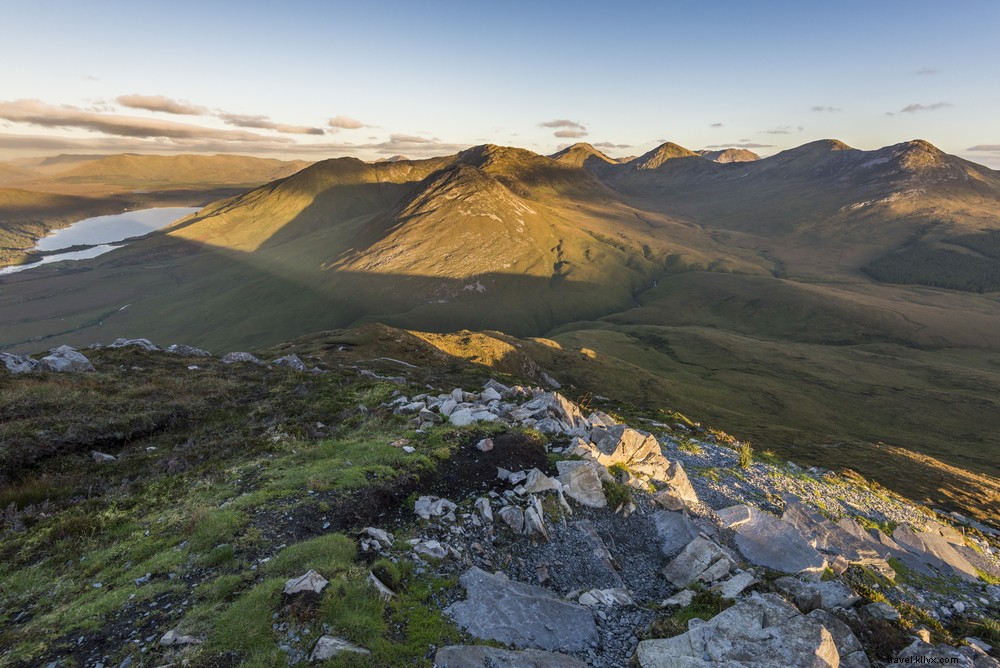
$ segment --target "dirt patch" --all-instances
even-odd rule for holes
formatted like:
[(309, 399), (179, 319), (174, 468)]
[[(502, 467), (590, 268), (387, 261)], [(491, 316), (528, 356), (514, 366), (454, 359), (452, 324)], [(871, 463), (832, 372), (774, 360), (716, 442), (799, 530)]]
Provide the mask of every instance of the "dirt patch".
[(476, 434), (459, 448), (437, 469), (434, 482), (430, 488), (430, 493), (454, 500), (494, 488), (497, 484), (497, 469), (502, 468), (512, 471), (529, 470), (536, 467), (547, 474), (555, 474), (555, 467), (548, 459), (542, 442), (530, 436), (514, 432), (506, 432), (492, 437), (494, 448), (482, 453), (474, 446), (487, 435)]

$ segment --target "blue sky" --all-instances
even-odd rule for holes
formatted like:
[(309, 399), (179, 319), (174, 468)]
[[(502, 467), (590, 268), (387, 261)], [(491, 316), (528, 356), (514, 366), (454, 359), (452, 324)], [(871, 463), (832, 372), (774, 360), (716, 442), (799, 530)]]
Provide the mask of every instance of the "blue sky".
[(616, 156), (641, 153), (668, 139), (692, 149), (744, 145), (765, 155), (821, 138), (836, 138), (864, 150), (921, 137), (950, 152), (1000, 169), (1000, 54), (1000, 2), (628, 2), (255, 2), (76, 2), (36, 0), (0, 9), (2, 74), (0, 78), (0, 158), (81, 151), (229, 152), (315, 159), (346, 154), (368, 159), (399, 153), (413, 157), (447, 153), (483, 142), (518, 145), (546, 154), (575, 141), (589, 141)]

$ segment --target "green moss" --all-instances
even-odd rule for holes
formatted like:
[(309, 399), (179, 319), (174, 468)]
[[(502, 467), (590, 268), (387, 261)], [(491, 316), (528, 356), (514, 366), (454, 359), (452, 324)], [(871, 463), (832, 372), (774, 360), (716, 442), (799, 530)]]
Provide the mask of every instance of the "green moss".
[(272, 615), (277, 609), (284, 580), (280, 578), (271, 578), (262, 582), (245, 593), (218, 614), (205, 644), (206, 651), (218, 653), (235, 652), (246, 658), (271, 656), (272, 651), (278, 651), (271, 629)]
[(199, 507), (192, 511), (189, 517), (185, 528), (189, 543), (192, 549), (199, 552), (203, 552), (219, 544), (231, 542), (236, 536), (242, 527), (248, 523), (248, 519), (241, 511), (230, 508), (209, 508)]
[(608, 502), (608, 506), (613, 510), (629, 503), (632, 499), (632, 493), (629, 486), (616, 480), (602, 482), (603, 489)]
[(651, 625), (645, 634), (644, 638), (666, 638), (678, 635), (687, 631), (689, 621), (696, 618), (706, 621), (733, 605), (735, 601), (721, 597), (718, 593), (704, 589), (696, 592), (691, 602), (686, 606), (677, 609), (670, 614), (658, 617)]

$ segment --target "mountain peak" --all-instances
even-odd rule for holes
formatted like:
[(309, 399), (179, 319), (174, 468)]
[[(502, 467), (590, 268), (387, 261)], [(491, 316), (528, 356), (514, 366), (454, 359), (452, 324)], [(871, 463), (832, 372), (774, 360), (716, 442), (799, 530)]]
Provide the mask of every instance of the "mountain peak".
[(698, 154), (686, 148), (671, 142), (666, 142), (648, 152), (630, 163), (637, 169), (657, 169), (669, 160), (679, 158), (694, 157), (698, 157)]
[(578, 142), (549, 156), (556, 161), (578, 167), (584, 166), (588, 161), (595, 160), (600, 163), (604, 163), (612, 165), (618, 163), (613, 160), (590, 144), (585, 142)]
[(703, 150), (696, 152), (702, 157), (708, 160), (719, 163), (749, 162), (759, 160), (760, 156), (753, 152), (746, 149), (738, 148), (729, 148), (721, 150)]

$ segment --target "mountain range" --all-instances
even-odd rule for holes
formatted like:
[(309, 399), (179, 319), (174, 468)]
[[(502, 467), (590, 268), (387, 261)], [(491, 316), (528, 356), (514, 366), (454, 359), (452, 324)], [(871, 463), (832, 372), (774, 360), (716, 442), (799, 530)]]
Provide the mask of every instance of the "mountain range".
[[(582, 390), (601, 391), (594, 374), (618, 372), (612, 384), (627, 400), (693, 412), (732, 431), (789, 449), (813, 448), (804, 458), (853, 465), (876, 477), (890, 456), (871, 444), (883, 441), (994, 477), (1000, 440), (1000, 173), (950, 155), (919, 139), (868, 152), (826, 139), (763, 158), (737, 151), (701, 154), (668, 142), (639, 157), (619, 161), (581, 143), (547, 157), (519, 148), (484, 145), (447, 157), (368, 163), (348, 157), (307, 165), (270, 165), (275, 178), (264, 185), (214, 202), (169, 228), (85, 264), (57, 265), (3, 277), (0, 301), (5, 317), (0, 346), (34, 351), (52, 341), (85, 344), (122, 336), (188, 343), (215, 350), (270, 345), (311, 332), (376, 322), (421, 331), (492, 330), (567, 352), (565, 374)], [(141, 158), (122, 156), (76, 164), (60, 178), (74, 180), (82, 170), (106, 180), (155, 178), (155, 167)], [(212, 166), (174, 166), (201, 179)], [(241, 168), (227, 168), (227, 182), (237, 183)]]

